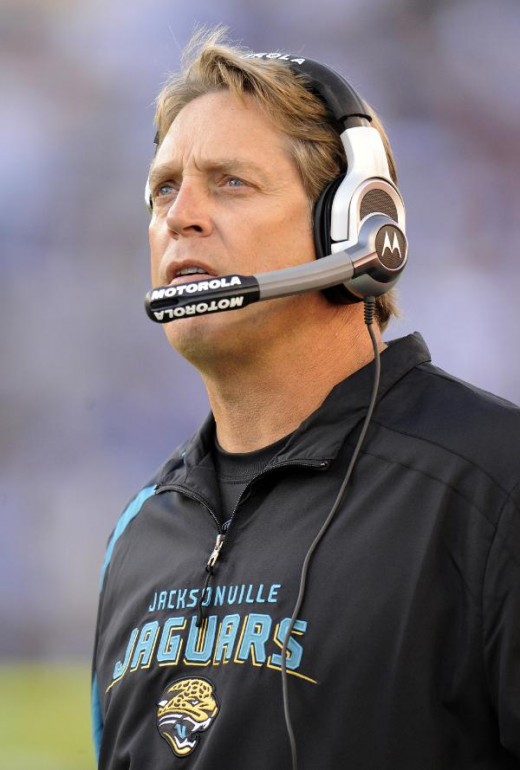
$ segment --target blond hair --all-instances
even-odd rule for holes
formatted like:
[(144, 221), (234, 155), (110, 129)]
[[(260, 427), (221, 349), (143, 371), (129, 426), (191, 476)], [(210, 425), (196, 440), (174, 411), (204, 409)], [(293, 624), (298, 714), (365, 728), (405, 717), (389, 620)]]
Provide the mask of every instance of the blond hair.
[[(310, 202), (314, 203), (326, 185), (346, 169), (346, 157), (339, 134), (330, 121), (325, 104), (308, 89), (305, 75), (295, 74), (286, 63), (274, 59), (266, 60), (250, 57), (248, 50), (227, 42), (225, 28), (218, 27), (210, 31), (200, 30), (193, 35), (184, 52), (180, 71), (169, 78), (157, 98), (155, 120), (157, 131), (156, 142), (160, 145), (171, 125), (183, 107), (198, 97), (214, 91), (227, 90), (239, 96), (247, 94), (254, 98), (257, 104), (288, 139), (289, 151), (295, 163)], [(376, 320), (383, 330), (392, 315), (398, 315), (394, 290), (376, 298)], [(372, 125), (379, 131), (384, 144), (392, 179), (397, 183), (397, 176), (394, 158), (384, 129), (379, 119), (371, 110), (373, 116)]]

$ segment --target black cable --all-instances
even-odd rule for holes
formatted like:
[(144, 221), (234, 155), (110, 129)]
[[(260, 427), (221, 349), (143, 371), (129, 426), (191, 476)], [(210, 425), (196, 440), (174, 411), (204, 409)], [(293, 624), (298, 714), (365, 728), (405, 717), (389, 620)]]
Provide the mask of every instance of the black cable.
[(282, 649), (282, 660), (281, 665), (283, 704), (286, 729), (291, 748), (292, 770), (298, 770), (297, 752), (296, 743), (291, 721), (288, 695), (287, 654), (289, 640), (302, 605), (305, 593), (308, 573), (310, 562), (316, 549), (329, 527), (336, 513), (350, 479), (359, 454), (363, 445), (370, 422), (375, 408), (379, 386), (381, 363), (377, 340), (373, 328), (375, 297), (368, 297), (364, 299), (365, 309), (365, 321), (372, 343), (374, 354), (374, 375), (371, 396), (364, 422), (345, 475), (336, 498), (326, 518), (307, 552), (301, 569), (299, 591)]

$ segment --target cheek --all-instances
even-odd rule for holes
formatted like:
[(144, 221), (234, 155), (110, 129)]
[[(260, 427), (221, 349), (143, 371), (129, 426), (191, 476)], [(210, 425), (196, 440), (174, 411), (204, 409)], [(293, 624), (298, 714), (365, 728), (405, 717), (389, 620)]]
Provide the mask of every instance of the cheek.
[(307, 202), (298, 201), (292, 205), (281, 205), (267, 221), (255, 239), (257, 252), (261, 252), (260, 256), (264, 260), (271, 263), (276, 262), (276, 267), (281, 268), (314, 260), (315, 254), (312, 220), (312, 209)]
[(295, 211), (293, 217), (289, 216), (280, 232), (280, 238), (279, 245), (281, 250), (285, 251), (288, 265), (293, 264), (299, 264), (314, 260), (316, 256), (315, 250), (311, 212), (307, 211), (303, 214), (300, 212)]

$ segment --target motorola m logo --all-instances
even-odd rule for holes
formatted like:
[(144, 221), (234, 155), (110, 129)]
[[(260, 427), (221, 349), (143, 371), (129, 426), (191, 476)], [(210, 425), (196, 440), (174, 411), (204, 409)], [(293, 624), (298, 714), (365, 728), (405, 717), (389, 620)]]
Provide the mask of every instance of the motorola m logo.
[(393, 256), (395, 250), (398, 256), (402, 258), (400, 245), (397, 236), (397, 234), (394, 229), (392, 241), (391, 243), (387, 229), (384, 236), (383, 251), (382, 253), (384, 257), (386, 251), (389, 250)]
[(385, 225), (379, 229), (375, 241), (376, 250), (380, 260), (388, 268), (393, 269), (401, 267), (406, 257), (406, 241), (404, 236), (400, 229), (392, 225)]

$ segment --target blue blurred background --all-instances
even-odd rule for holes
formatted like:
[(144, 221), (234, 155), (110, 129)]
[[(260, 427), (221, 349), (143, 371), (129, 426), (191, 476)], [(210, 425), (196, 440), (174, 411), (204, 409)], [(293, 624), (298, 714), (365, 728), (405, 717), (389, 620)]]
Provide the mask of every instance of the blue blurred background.
[(1, 363), (0, 604), (0, 661), (89, 659), (94, 629), (99, 571), (106, 539), (126, 501), (206, 413), (205, 394), (194, 371), (168, 348), (161, 329), (146, 319), (142, 300), (148, 288), (147, 216), (141, 195), (152, 151), (154, 99), (196, 24), (228, 24), (233, 38), (256, 50), (285, 50), (312, 56), (341, 70), (381, 114), (397, 156), (402, 191), (407, 202), (411, 263), (399, 287), (403, 317), (389, 328), (387, 338), (418, 329), (424, 334), (436, 363), (459, 376), (514, 401), (520, 402), (519, 310), (520, 104), (517, 81), (520, 4), (515, 0), (263, 0), (0, 0), (2, 118), (0, 122)]

